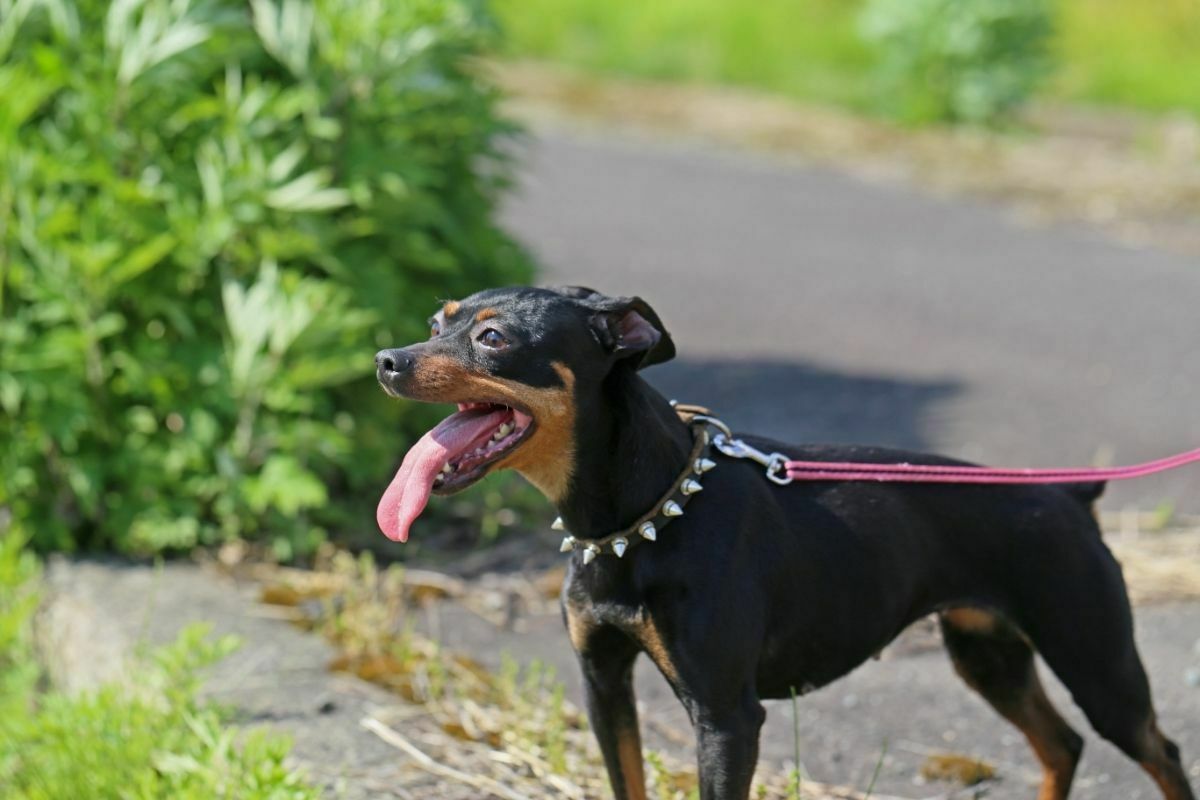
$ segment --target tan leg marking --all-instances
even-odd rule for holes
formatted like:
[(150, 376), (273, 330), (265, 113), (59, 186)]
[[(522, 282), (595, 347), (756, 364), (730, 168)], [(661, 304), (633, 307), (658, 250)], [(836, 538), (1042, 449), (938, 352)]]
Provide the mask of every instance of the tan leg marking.
[(1043, 777), (1037, 800), (1066, 800), (1077, 766), (1077, 758), (1061, 743), (1060, 734), (1065, 722), (1050, 703), (1035, 675), (1036, 685), (1010, 718), (1024, 733), (1043, 768)]
[(997, 623), (995, 615), (985, 610), (971, 607), (953, 608), (942, 613), (942, 616), (955, 628), (966, 632), (983, 633), (991, 633), (995, 631)]
[[(989, 696), (986, 687), (980, 685), (971, 674), (960, 667), (957, 659), (952, 659), (956, 671), (964, 681), (987, 700), (1002, 716), (1021, 730), (1029, 743), (1042, 767), (1042, 780), (1037, 800), (1066, 800), (1079, 759), (1064, 742), (1064, 739), (1075, 735), (1053, 706), (1045, 692), (1035, 668), (1031, 665), (1030, 680), (1019, 697), (1009, 702)], [(995, 614), (978, 608), (964, 607), (942, 612), (941, 616), (950, 626), (962, 631), (984, 635), (995, 633), (1001, 624)]]
[(1156, 721), (1153, 717), (1147, 724), (1144, 733), (1143, 751), (1149, 756), (1138, 763), (1148, 773), (1158, 786), (1165, 800), (1194, 800), (1187, 778), (1180, 764), (1171, 759), (1167, 752), (1165, 738), (1159, 729)]
[(591, 633), (596, 629), (595, 621), (569, 604), (566, 608), (567, 625), (569, 638), (577, 653), (585, 652)]
[(646, 800), (643, 760), (639, 732), (634, 728), (623, 728), (617, 732), (618, 758), (627, 796), (631, 800)]
[[(617, 757), (626, 794), (629, 800), (646, 800), (643, 758), (639, 731), (635, 725), (622, 727), (614, 731), (616, 737)], [(583, 653), (588, 648), (590, 637), (596, 629), (597, 621), (586, 611), (568, 603), (566, 607), (567, 626), (569, 637), (576, 652)]]
[[(1068, 726), (1050, 702), (1035, 672), (1031, 684), (1022, 698), (1015, 703), (1006, 705), (993, 704), (997, 711), (1022, 731), (1041, 765), (1043, 773), (1037, 800), (1066, 800), (1079, 759), (1063, 742), (1063, 736), (1070, 735)], [(963, 679), (975, 686), (965, 674)]]
[(552, 365), (564, 386), (540, 388), (470, 370), (455, 359), (445, 356), (428, 356), (418, 360), (413, 373), (412, 385), (406, 394), (414, 399), (449, 403), (489, 401), (526, 409), (535, 418), (536, 430), (508, 456), (495, 463), (491, 469), (515, 469), (552, 501), (557, 503), (565, 496), (575, 469), (575, 421), (574, 374), (561, 362)]
[(678, 683), (679, 678), (678, 671), (659, 631), (651, 616), (644, 614), (631, 625), (630, 633), (639, 643), (668, 681), (673, 684)]

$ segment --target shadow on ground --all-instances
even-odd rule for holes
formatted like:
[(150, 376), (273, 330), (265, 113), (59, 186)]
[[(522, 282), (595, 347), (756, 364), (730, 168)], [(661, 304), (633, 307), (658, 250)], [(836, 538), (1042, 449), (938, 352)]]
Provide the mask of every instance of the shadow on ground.
[(931, 447), (926, 421), (937, 404), (954, 396), (962, 387), (955, 381), (922, 381), (835, 371), (804, 363), (758, 359), (680, 359), (647, 371), (644, 376), (667, 397), (705, 406), (735, 429), (792, 442), (819, 442), (875, 445), (926, 450)]

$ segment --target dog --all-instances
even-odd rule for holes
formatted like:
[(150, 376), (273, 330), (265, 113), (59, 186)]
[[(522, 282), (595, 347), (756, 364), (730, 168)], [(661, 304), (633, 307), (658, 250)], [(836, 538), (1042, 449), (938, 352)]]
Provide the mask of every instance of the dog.
[[(749, 795), (765, 713), (761, 701), (828, 684), (873, 656), (912, 622), (935, 612), (957, 674), (1027, 738), (1043, 769), (1039, 800), (1067, 798), (1084, 742), (1056, 711), (1040, 684), (1033, 654), (1039, 651), (1098, 733), (1147, 770), (1167, 800), (1194, 800), (1176, 745), (1160, 732), (1132, 632), (1132, 613), (1119, 566), (1103, 542), (1091, 507), (1104, 484), (979, 486), (831, 481), (778, 485), (765, 479), (761, 465), (712, 452), (702, 419), (674, 408), (638, 372), (674, 357), (674, 343), (655, 311), (641, 298), (610, 297), (583, 287), (486, 290), (443, 306), (430, 321), (430, 340), (376, 354), (378, 381), (391, 396), (458, 405), (458, 410), (414, 445), (379, 503), (376, 520), (386, 535), (401, 542), (432, 494), (451, 495), (496, 470), (516, 469), (557, 507), (570, 557), (561, 597), (563, 618), (584, 677), (587, 709), (617, 800), (645, 800), (644, 772), (632, 678), (634, 658), (644, 651), (663, 674), (690, 715), (697, 739), (700, 795), (704, 800), (745, 800)], [(745, 442), (766, 452), (783, 451), (797, 459), (953, 465), (963, 461), (875, 447), (792, 445), (744, 435)]]

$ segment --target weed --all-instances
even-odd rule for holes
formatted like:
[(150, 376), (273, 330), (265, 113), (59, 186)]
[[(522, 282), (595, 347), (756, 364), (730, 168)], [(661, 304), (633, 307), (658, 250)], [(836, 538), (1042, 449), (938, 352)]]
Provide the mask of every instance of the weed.
[(283, 763), (290, 747), (286, 740), (259, 732), (243, 732), (228, 726), (219, 709), (197, 697), (200, 671), (231, 652), (237, 643), (231, 638), (211, 639), (201, 625), (186, 628), (173, 644), (152, 650), (130, 670), (125, 681), (73, 696), (55, 691), (35, 691), (40, 676), (32, 646), (30, 622), (36, 608), (38, 565), (17, 536), (0, 533), (0, 795), (13, 800), (55, 800), (59, 798), (178, 798), (182, 800), (208, 800), (215, 797), (236, 797), (240, 800), (315, 800), (319, 792)]
[(948, 781), (967, 786), (972, 786), (994, 778), (996, 774), (995, 767), (981, 759), (956, 753), (934, 753), (927, 757), (921, 767), (921, 776), (927, 780)]
[(888, 749), (888, 741), (885, 737), (883, 741), (880, 754), (873, 771), (872, 776), (864, 795), (864, 800), (868, 800), (873, 792), (885, 761)]
[(801, 764), (800, 745), (800, 730), (798, 696), (795, 687), (789, 686), (792, 712), (793, 730), (794, 772), (793, 770), (791, 792), (795, 800), (802, 800), (803, 768)]

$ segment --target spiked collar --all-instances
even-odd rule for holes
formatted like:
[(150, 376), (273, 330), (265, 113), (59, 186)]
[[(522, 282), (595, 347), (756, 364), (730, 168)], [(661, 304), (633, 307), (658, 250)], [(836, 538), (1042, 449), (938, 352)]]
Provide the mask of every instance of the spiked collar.
[[(598, 555), (613, 555), (619, 558), (631, 547), (642, 541), (655, 541), (659, 531), (677, 517), (682, 516), (689, 500), (703, 488), (697, 478), (717, 465), (709, 457), (709, 435), (702, 420), (695, 417), (704, 410), (697, 407), (676, 405), (676, 411), (691, 426), (694, 444), (683, 470), (665, 494), (644, 514), (626, 528), (598, 538), (578, 538), (567, 532), (560, 547), (561, 552), (582, 551), (584, 564), (589, 564)], [(551, 526), (555, 530), (566, 530), (560, 516)]]

